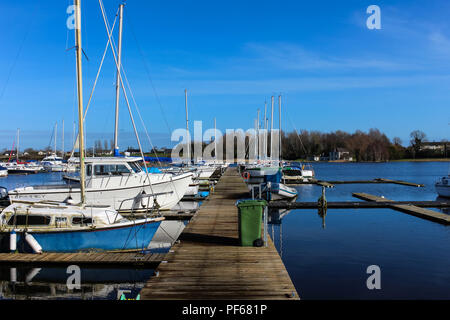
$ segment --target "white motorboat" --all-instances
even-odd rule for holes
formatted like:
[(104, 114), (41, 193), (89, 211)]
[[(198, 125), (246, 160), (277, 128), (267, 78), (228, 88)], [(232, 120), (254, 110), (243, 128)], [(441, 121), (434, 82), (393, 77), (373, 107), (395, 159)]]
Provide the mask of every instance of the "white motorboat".
[[(174, 206), (184, 195), (192, 179), (192, 173), (184, 173), (176, 175), (165, 173), (154, 173), (148, 174), (142, 170), (139, 164), (140, 158), (112, 157), (86, 158), (86, 203), (92, 205), (107, 205), (117, 210), (136, 210), (158, 208), (162, 210), (167, 210)], [(80, 186), (71, 184), (32, 186), (19, 188), (9, 191), (9, 195), (12, 202), (25, 198), (32, 198), (39, 200), (64, 201), (69, 197), (75, 202), (80, 202)]]
[(57, 154), (53, 154), (49, 156), (44, 158), (41, 162), (41, 164), (47, 172), (63, 172), (66, 165), (63, 161), (63, 158), (56, 155)]
[(33, 174), (38, 173), (43, 171), (43, 167), (37, 164), (27, 163), (20, 163), (16, 161), (12, 161), (14, 162), (9, 162), (2, 165), (8, 170), (9, 175), (10, 174)]
[(268, 183), (266, 187), (270, 195), (268, 200), (275, 200), (290, 199), (295, 198), (298, 196), (298, 192), (295, 188), (289, 187), (281, 183)]
[(0, 177), (6, 177), (8, 174), (8, 169), (6, 167), (2, 166), (0, 166)]
[(436, 182), (435, 185), (436, 192), (437, 192), (439, 196), (443, 197), (450, 198), (450, 183), (449, 181), (450, 175), (446, 177), (443, 177)]
[(311, 165), (306, 164), (302, 164), (292, 163), (291, 165), (285, 166), (283, 167), (282, 172), (283, 172), (283, 176), (282, 180), (284, 181), (295, 180), (305, 181), (309, 181), (314, 178), (315, 174), (313, 169)]

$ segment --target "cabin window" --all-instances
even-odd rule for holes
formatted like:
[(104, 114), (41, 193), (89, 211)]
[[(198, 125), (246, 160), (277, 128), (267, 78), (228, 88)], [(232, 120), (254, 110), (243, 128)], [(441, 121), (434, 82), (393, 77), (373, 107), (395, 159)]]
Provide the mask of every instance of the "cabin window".
[(49, 225), (51, 220), (51, 216), (30, 215), (12, 215), (8, 222), (8, 225), (21, 225), (36, 226), (40, 226)]
[(116, 172), (121, 174), (124, 173), (130, 173), (130, 172), (129, 168), (124, 165), (117, 165)]
[(130, 173), (130, 170), (124, 165), (95, 165), (94, 168), (94, 173), (96, 176), (113, 175), (119, 175), (126, 174)]
[(135, 173), (138, 173), (142, 171), (141, 166), (135, 162), (130, 162), (129, 164), (132, 169)]
[(91, 218), (79, 217), (73, 217), (72, 220), (72, 225), (81, 225), (92, 224), (92, 220)]
[(86, 168), (86, 174), (87, 176), (91, 176), (92, 174), (92, 167), (91, 165), (87, 165)]

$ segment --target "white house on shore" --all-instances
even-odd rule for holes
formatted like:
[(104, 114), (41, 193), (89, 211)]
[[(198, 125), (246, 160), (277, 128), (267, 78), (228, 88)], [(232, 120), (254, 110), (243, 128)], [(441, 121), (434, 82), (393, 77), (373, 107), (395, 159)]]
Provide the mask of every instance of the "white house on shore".
[(353, 159), (350, 153), (351, 152), (344, 148), (336, 148), (335, 150), (329, 153), (329, 160), (332, 161), (340, 160), (349, 161), (353, 161)]

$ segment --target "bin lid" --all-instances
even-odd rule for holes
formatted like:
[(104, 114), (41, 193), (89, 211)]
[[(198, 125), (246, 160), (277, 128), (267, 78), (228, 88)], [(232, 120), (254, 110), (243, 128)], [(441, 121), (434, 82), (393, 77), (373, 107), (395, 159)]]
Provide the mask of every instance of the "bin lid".
[(267, 206), (267, 201), (263, 200), (244, 199), (240, 200), (239, 199), (236, 203), (236, 206), (240, 207), (259, 206)]

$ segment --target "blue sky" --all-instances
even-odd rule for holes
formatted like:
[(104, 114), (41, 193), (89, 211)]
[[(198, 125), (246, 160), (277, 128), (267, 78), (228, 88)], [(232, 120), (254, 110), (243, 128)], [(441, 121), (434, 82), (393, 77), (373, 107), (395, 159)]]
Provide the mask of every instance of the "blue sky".
[[(449, 139), (450, 69), (450, 3), (446, 1), (252, 1), (146, 1), (128, 0), (125, 9), (123, 56), (123, 65), (153, 144), (161, 146), (170, 144), (167, 138), (172, 130), (185, 126), (184, 89), (189, 89), (190, 120), (202, 120), (205, 129), (211, 127), (216, 116), (218, 129), (252, 127), (258, 110), (271, 95), (283, 94), (283, 128), (289, 131), (295, 128), (326, 132), (340, 130), (351, 132), (377, 127), (391, 138), (398, 136), (407, 145), (410, 131), (419, 129), (425, 132), (429, 140)], [(0, 57), (0, 107), (2, 111), (2, 126), (0, 130), (0, 148), (11, 148), (17, 128), (21, 128), (21, 147), (48, 147), (54, 124), (57, 120), (60, 136), (61, 120), (65, 120), (65, 140), (72, 140), (72, 124), (76, 115), (75, 61), (73, 47), (73, 32), (66, 27), (68, 0), (40, 1), (32, 0), (12, 1), (0, 0), (0, 27), (2, 31)], [(112, 55), (108, 52), (85, 125), (90, 146), (95, 139), (112, 139), (114, 120), (115, 71)], [(85, 103), (89, 96), (107, 39), (98, 0), (83, 0), (82, 4), (83, 22), (83, 47), (89, 59), (83, 61)], [(131, 135), (132, 129), (123, 98), (121, 102), (120, 146), (136, 145)], [(381, 8), (381, 30), (368, 30), (366, 8), (373, 3)], [(120, 1), (103, 0), (111, 25)], [(149, 143), (143, 134), (143, 145), (147, 148)]]

